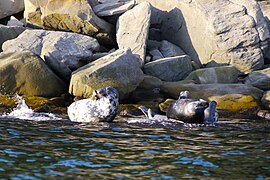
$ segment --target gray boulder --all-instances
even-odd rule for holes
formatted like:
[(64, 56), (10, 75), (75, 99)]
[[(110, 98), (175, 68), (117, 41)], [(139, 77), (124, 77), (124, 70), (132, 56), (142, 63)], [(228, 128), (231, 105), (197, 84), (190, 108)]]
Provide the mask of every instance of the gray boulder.
[(76, 69), (85, 64), (84, 61), (91, 61), (92, 51), (95, 51), (99, 49), (99, 44), (96, 39), (86, 36), (74, 33), (62, 32), (49, 31), (43, 30), (26, 30), (19, 36), (15, 39), (7, 41), (3, 44), (3, 50), (6, 52), (24, 51), (27, 50), (31, 51), (42, 58), (42, 59), (48, 63), (51, 67), (59, 76), (67, 81), (69, 81), (71, 73), (71, 70)]
[(13, 39), (20, 35), (25, 29), (26, 28), (14, 26), (5, 26), (0, 24), (0, 52), (2, 52), (2, 45), (5, 41)]
[(162, 41), (161, 42), (159, 49), (161, 53), (162, 53), (164, 57), (171, 57), (185, 55), (187, 54), (179, 47), (174, 44), (169, 42), (169, 41), (164, 40)]
[(144, 73), (149, 75), (154, 76), (164, 81), (177, 81), (181, 80), (185, 78), (191, 73), (192, 69), (192, 65), (190, 57), (186, 55), (182, 56), (170, 57), (153, 61), (148, 63), (144, 65), (143, 69)]
[(69, 88), (69, 91), (72, 95), (86, 98), (91, 96), (92, 92), (97, 89), (104, 87), (109, 86), (113, 87), (117, 89), (119, 93), (120, 99), (122, 99), (131, 92), (135, 90), (138, 85), (142, 82), (144, 77), (143, 73), (141, 69), (140, 59), (136, 55), (132, 54), (131, 49), (122, 49), (114, 52), (93, 62), (86, 65), (73, 72)]
[(140, 83), (139, 88), (144, 89), (152, 90), (156, 88), (160, 88), (163, 83), (161, 80), (156, 77), (148, 75), (144, 75), (144, 78), (142, 82)]
[(36, 96), (53, 97), (61, 95), (67, 91), (67, 85), (57, 76), (53, 72), (45, 63), (44, 61), (30, 51), (24, 51), (26, 52), (4, 53), (0, 53), (0, 88), (1, 86), (0, 94), (22, 94), (30, 96)]
[(208, 100), (214, 100), (213, 97), (218, 96), (222, 96), (228, 94), (236, 94), (252, 96), (256, 101), (260, 101), (263, 95), (263, 91), (255, 87), (249, 85), (243, 84), (186, 84), (175, 82), (164, 82), (162, 86), (161, 87), (161, 91), (172, 97), (176, 99), (179, 97), (179, 93), (186, 90), (190, 92), (190, 97)]
[(261, 102), (262, 100), (262, 103), (265, 109), (266, 109), (270, 110), (270, 91), (266, 91), (263, 96)]
[(251, 73), (247, 76), (245, 80), (245, 84), (247, 84), (251, 85), (260, 89), (266, 90), (270, 90), (270, 67), (262, 70), (255, 71)]
[(102, 3), (97, 5), (93, 7), (93, 9), (96, 15), (101, 16), (110, 16), (124, 13), (125, 12), (134, 7), (135, 3), (135, 1), (133, 0), (125, 0), (127, 1), (119, 0), (108, 0), (106, 1), (102, 1)]
[(269, 33), (266, 27), (265, 19), (260, 15), (261, 11), (256, 1), (240, 0), (197, 0), (187, 1), (169, 0), (165, 1), (155, 0), (137, 0), (140, 2), (146, 1), (151, 3), (154, 7), (163, 11), (167, 11), (169, 13), (159, 13), (162, 17), (162, 25), (161, 30), (163, 39), (165, 39), (175, 44), (180, 47), (199, 65), (214, 61), (221, 64), (233, 65), (242, 72), (249, 73), (254, 70), (260, 69), (263, 65), (263, 58), (262, 49), (266, 48), (264, 43), (269, 37)]
[(132, 53), (140, 55), (141, 61), (142, 66), (144, 63), (146, 51), (146, 43), (148, 38), (148, 34), (150, 23), (151, 10), (150, 5), (150, 4), (145, 2), (136, 6), (132, 9), (126, 12), (120, 16), (117, 23), (116, 32), (116, 36), (118, 45), (120, 49), (125, 48), (130, 48), (132, 52)]
[(231, 66), (221, 66), (223, 67), (218, 67), (199, 69), (194, 71), (190, 73), (186, 80), (193, 80), (198, 84), (209, 84), (220, 83), (227, 84), (236, 83), (238, 80), (238, 76), (240, 73), (235, 67)]
[(1, 0), (0, 3), (0, 19), (7, 17), (11, 15), (15, 14), (24, 10), (24, 1), (20, 0)]
[(74, 0), (62, 1), (56, 0), (52, 1), (44, 0), (25, 0), (25, 6), (24, 17), (28, 23), (37, 26), (48, 29), (56, 30), (69, 31), (83, 34), (91, 36), (97, 38), (100, 43), (105, 44), (109, 44), (114, 43), (114, 39), (113, 35), (114, 27), (110, 24), (96, 16), (92, 9), (91, 5), (96, 4), (87, 0), (79, 0), (81, 1)]

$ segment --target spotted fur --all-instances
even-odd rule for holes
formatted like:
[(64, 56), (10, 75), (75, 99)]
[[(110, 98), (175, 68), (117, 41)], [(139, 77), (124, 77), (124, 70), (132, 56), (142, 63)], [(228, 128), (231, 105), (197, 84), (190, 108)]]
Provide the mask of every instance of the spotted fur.
[(118, 103), (118, 93), (116, 89), (111, 87), (105, 87), (107, 88), (102, 88), (95, 91), (93, 93), (91, 97), (87, 99), (79, 100), (75, 102), (72, 103), (68, 108), (68, 115), (71, 121), (80, 122), (98, 122), (102, 121), (109, 122), (113, 121), (117, 113), (119, 101)]

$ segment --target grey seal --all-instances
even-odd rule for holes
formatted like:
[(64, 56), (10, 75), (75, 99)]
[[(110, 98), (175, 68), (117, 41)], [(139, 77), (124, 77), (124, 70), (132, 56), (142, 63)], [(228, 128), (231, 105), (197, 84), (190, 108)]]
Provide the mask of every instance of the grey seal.
[(69, 117), (71, 121), (78, 122), (112, 122), (114, 119), (117, 113), (119, 102), (118, 97), (119, 97), (118, 93), (116, 89), (111, 87), (106, 87), (97, 90), (93, 92), (92, 96), (90, 98), (86, 99), (79, 100), (74, 102), (68, 107), (67, 112)]
[(205, 112), (208, 113), (207, 117), (209, 121), (213, 119), (212, 111), (215, 111), (216, 103), (211, 103), (210, 102), (211, 106), (208, 110), (205, 110), (209, 107), (209, 103), (207, 101), (200, 99), (196, 99), (188, 98), (189, 92), (187, 91), (181, 91), (178, 99), (171, 105), (169, 107), (166, 114), (168, 118), (174, 119), (182, 121), (186, 123), (204, 123), (205, 121)]

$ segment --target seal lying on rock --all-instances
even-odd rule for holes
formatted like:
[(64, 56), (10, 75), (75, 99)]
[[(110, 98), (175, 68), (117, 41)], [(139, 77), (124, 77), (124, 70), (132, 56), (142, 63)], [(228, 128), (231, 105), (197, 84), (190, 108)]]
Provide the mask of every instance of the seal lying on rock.
[(116, 89), (111, 87), (105, 87), (107, 88), (102, 88), (95, 91), (93, 93), (91, 97), (87, 99), (78, 100), (78, 101), (72, 103), (67, 109), (68, 115), (71, 121), (80, 122), (109, 122), (113, 121), (117, 113), (119, 101), (118, 103), (118, 93)]
[(186, 123), (199, 123), (212, 124), (216, 122), (217, 122), (218, 115), (216, 109), (217, 102), (213, 101), (212, 100), (209, 104), (207, 101), (200, 99), (190, 99), (188, 98), (189, 92), (187, 91), (181, 91), (180, 94), (179, 99), (169, 107), (167, 112), (167, 116), (157, 114), (153, 112), (149, 109), (143, 106), (138, 107), (145, 115), (145, 116), (151, 120), (162, 120), (160, 119), (166, 120), (171, 119), (178, 120), (182, 121)]
[(177, 100), (171, 105), (169, 107), (166, 114), (168, 118), (170, 118), (180, 120), (186, 123), (203, 123), (204, 121), (204, 113), (205, 109), (209, 106), (208, 102), (201, 99), (191, 99), (187, 97), (188, 95), (188, 91), (186, 91), (186, 95), (185, 96), (181, 95), (184, 93), (182, 92), (181, 92), (178, 100)]

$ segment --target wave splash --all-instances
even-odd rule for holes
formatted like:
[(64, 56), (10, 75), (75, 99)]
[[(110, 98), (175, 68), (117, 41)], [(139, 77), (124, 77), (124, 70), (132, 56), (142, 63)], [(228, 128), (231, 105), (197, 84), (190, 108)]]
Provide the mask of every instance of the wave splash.
[(55, 116), (57, 115), (50, 113), (34, 112), (31, 108), (30, 109), (27, 105), (25, 101), (22, 96), (20, 96), (16, 94), (16, 96), (15, 97), (17, 106), (9, 113), (2, 115), (2, 117), (9, 118), (13, 118), (27, 120), (43, 121), (52, 120), (59, 120), (63, 119)]

